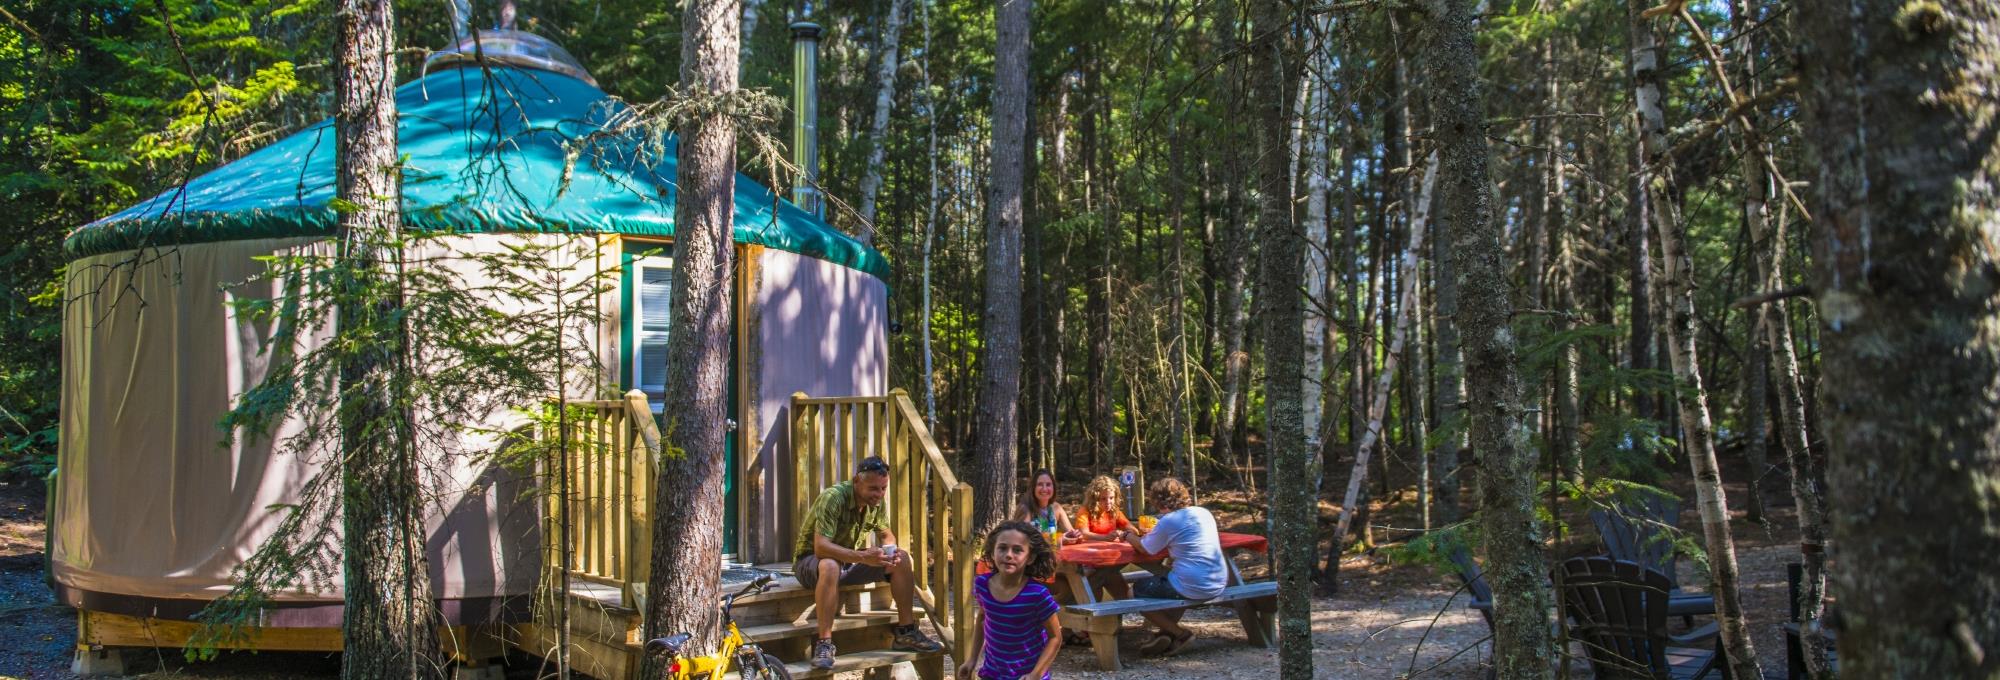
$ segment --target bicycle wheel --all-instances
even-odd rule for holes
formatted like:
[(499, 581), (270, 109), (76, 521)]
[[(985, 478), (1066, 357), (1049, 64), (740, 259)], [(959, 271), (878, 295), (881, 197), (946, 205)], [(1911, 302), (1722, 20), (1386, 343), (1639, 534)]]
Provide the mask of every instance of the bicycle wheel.
[(791, 676), (784, 663), (774, 656), (767, 653), (759, 653), (754, 663), (740, 668), (742, 680), (791, 680)]

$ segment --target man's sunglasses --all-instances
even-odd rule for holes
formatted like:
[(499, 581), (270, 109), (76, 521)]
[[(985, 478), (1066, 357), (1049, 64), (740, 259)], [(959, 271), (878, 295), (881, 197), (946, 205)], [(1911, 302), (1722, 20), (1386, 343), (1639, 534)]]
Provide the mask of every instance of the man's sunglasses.
[(890, 471), (888, 465), (884, 462), (880, 460), (866, 460), (859, 464), (857, 471), (858, 474), (865, 473), (887, 475)]

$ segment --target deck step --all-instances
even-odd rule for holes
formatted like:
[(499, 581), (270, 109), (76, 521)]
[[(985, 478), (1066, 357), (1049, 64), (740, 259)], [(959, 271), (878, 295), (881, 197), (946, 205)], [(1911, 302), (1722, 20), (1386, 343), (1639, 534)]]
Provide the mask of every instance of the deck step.
[[(888, 666), (907, 661), (915, 661), (926, 657), (942, 655), (942, 652), (925, 653), (891, 650), (874, 650), (862, 652), (843, 653), (836, 656), (834, 667), (830, 670), (813, 669), (809, 661), (792, 662), (785, 665), (794, 680), (803, 680), (809, 678), (828, 678), (840, 673), (865, 670), (879, 667)], [(741, 680), (737, 674), (730, 674), (727, 680)]]
[[(748, 642), (760, 643), (800, 636), (807, 636), (816, 632), (816, 621), (811, 617), (807, 617), (804, 621), (796, 624), (783, 623), (760, 625), (741, 628), (741, 632)], [(897, 617), (896, 612), (886, 611), (869, 611), (865, 612), (842, 614), (833, 621), (833, 630), (840, 631), (887, 625), (893, 625)]]

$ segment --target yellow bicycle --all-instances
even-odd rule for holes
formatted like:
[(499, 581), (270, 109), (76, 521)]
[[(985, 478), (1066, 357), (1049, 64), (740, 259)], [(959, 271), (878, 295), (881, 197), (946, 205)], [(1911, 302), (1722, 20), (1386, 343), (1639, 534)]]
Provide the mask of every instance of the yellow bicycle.
[(647, 641), (646, 651), (666, 654), (672, 658), (668, 676), (674, 680), (691, 680), (698, 678), (723, 679), (730, 669), (729, 664), (733, 658), (743, 680), (792, 680), (789, 671), (779, 659), (762, 651), (758, 645), (746, 641), (731, 615), (732, 603), (739, 597), (761, 593), (773, 587), (774, 576), (763, 575), (735, 594), (724, 597), (720, 607), (725, 635), (720, 648), (711, 656), (686, 657), (682, 655), (683, 648), (692, 637), (690, 632)]

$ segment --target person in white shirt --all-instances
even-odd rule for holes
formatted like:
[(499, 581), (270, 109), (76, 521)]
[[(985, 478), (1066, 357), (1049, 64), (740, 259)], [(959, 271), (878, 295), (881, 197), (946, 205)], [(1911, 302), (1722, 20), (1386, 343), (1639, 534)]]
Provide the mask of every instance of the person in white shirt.
[[(1154, 528), (1143, 535), (1127, 533), (1123, 538), (1136, 549), (1149, 554), (1167, 553), (1171, 559), (1170, 572), (1164, 577), (1156, 576), (1133, 585), (1134, 597), (1204, 600), (1220, 595), (1227, 585), (1227, 569), (1214, 518), (1207, 509), (1192, 505), (1192, 494), (1184, 483), (1172, 476), (1152, 482), (1147, 493), (1150, 504), (1160, 514)], [(1194, 636), (1193, 632), (1179, 624), (1186, 608), (1144, 612), (1144, 617), (1160, 631), (1140, 649), (1148, 654), (1171, 655), (1186, 647)]]

